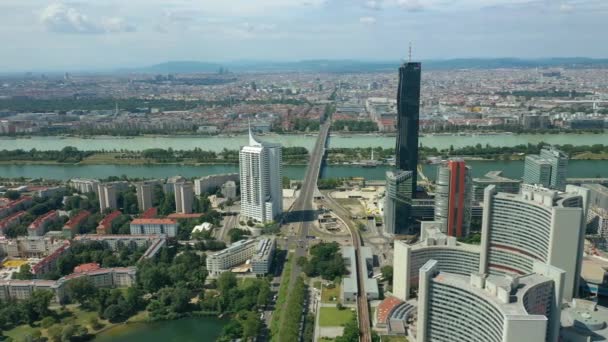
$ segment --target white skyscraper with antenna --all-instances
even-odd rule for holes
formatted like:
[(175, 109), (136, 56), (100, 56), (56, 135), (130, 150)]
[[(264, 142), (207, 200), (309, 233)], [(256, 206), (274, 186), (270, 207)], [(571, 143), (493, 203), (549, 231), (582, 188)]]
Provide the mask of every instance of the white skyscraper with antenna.
[(241, 147), (239, 155), (241, 193), (241, 216), (247, 219), (252, 219), (256, 221), (266, 223), (274, 220), (283, 212), (282, 184), (282, 150), (280, 144), (276, 144), (258, 141), (249, 127), (249, 145)]

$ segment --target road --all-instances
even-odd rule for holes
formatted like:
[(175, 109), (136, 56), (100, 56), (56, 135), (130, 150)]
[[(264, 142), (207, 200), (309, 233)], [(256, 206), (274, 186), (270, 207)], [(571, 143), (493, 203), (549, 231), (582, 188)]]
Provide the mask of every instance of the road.
[[(317, 187), (317, 183), (324, 154), (331, 121), (328, 121), (321, 125), (319, 135), (315, 145), (311, 153), (309, 162), (299, 195), (288, 214), (291, 218), (288, 220), (294, 224), (289, 224), (287, 234), (291, 233), (291, 229), (295, 225), (295, 241), (296, 247), (294, 255), (295, 260), (303, 256), (307, 256), (309, 231), (316, 218), (316, 214), (313, 202), (315, 192), (318, 191)], [(294, 263), (289, 282), (289, 289), (294, 289), (297, 278), (301, 272), (301, 267)], [(304, 327), (300, 327), (302, 332)]]
[[(296, 216), (296, 222), (298, 222), (298, 227), (295, 235), (299, 238), (295, 252), (296, 259), (302, 256), (306, 256), (308, 247), (307, 238), (309, 234), (310, 227), (316, 217), (313, 205), (314, 194), (317, 189), (317, 181), (319, 176), (321, 163), (325, 152), (325, 146), (329, 129), (329, 121), (320, 127), (320, 133), (314, 148), (311, 153), (310, 159), (300, 193), (292, 208), (291, 213)], [(296, 264), (293, 269), (291, 276), (290, 284), (295, 284), (295, 280), (301, 271), (300, 267)]]

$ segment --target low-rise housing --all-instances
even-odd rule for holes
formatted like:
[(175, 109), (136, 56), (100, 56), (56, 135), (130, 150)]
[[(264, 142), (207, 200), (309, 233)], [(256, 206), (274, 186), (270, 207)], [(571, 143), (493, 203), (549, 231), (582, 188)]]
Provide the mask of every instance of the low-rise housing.
[(111, 234), (112, 232), (112, 226), (115, 220), (122, 215), (121, 211), (117, 210), (105, 216), (99, 223), (96, 229), (97, 234)]
[(63, 227), (63, 231), (64, 237), (69, 238), (73, 238), (77, 234), (80, 227), (91, 214), (89, 211), (84, 210), (80, 212), (71, 218)]
[(133, 220), (130, 224), (130, 231), (131, 235), (154, 235), (165, 234), (170, 238), (176, 237), (177, 233), (177, 227), (178, 225), (176, 221), (171, 219), (147, 219), (140, 218)]
[(55, 210), (52, 210), (41, 216), (40, 216), (29, 225), (28, 230), (28, 236), (43, 236), (45, 232), (46, 227), (52, 222), (58, 219), (59, 216)]

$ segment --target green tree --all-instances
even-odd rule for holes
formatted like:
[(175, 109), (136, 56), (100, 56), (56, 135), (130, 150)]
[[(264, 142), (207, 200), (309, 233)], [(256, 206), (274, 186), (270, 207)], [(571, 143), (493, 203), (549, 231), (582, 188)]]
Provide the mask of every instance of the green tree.
[(221, 273), (217, 280), (218, 289), (219, 289), (221, 293), (226, 294), (231, 289), (235, 288), (237, 285), (237, 279), (234, 273), (230, 272), (224, 272), (222, 273)]
[(67, 294), (70, 299), (75, 301), (86, 307), (90, 304), (95, 297), (97, 293), (97, 288), (93, 284), (89, 278), (85, 277), (80, 277), (69, 281), (67, 285)]
[(20, 266), (19, 271), (13, 275), (15, 279), (24, 280), (28, 280), (33, 278), (33, 274), (31, 273), (31, 269), (29, 264), (24, 264)]
[(381, 271), (383, 279), (389, 282), (389, 284), (392, 284), (393, 280), (393, 266), (388, 265), (381, 267)]
[(243, 339), (247, 340), (251, 339), (254, 340), (260, 334), (262, 327), (262, 323), (256, 312), (248, 312), (245, 319), (241, 322), (243, 333), (242, 331), (242, 335)]
[(4, 197), (9, 199), (12, 200), (16, 200), (20, 198), (21, 196), (21, 194), (17, 191), (11, 190), (9, 190), (4, 193)]
[(54, 325), (47, 329), (47, 334), (52, 342), (61, 342), (62, 340), (62, 334), (63, 330), (61, 325)]

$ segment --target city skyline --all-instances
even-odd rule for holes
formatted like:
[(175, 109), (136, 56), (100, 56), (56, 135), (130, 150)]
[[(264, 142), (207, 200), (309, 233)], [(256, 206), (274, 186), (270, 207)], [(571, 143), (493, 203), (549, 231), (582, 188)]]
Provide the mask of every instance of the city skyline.
[(21, 1), (7, 0), (0, 4), (0, 37), (5, 42), (4, 67), (9, 70), (98, 69), (150, 65), (170, 60), (220, 61), (249, 59), (260, 60), (340, 59), (349, 58), (380, 60), (397, 60), (406, 56), (409, 40), (415, 45), (414, 60), (466, 57), (498, 57), (513, 56), (525, 58), (572, 56), (604, 57), (608, 55), (608, 47), (597, 43), (596, 33), (606, 29), (606, 24), (602, 19), (608, 11), (608, 3), (596, 0), (543, 1), (469, 0), (459, 2), (407, 0), (369, 0), (365, 1), (321, 0), (296, 1), (265, 0), (254, 5), (244, 0), (229, 3), (178, 1), (138, 1), (122, 2), (111, 0), (102, 4), (89, 1)]

